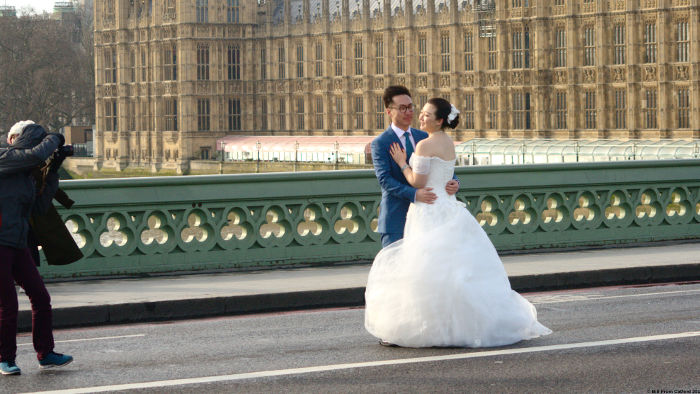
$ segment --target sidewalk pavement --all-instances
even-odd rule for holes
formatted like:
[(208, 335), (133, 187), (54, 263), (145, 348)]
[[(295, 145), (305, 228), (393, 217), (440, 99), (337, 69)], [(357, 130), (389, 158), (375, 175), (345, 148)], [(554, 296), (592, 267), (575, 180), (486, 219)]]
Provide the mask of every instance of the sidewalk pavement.
[[(364, 306), (364, 288), (370, 267), (367, 263), (244, 272), (230, 272), (161, 276), (142, 278), (87, 280), (47, 283), (54, 310), (54, 328), (96, 325), (143, 322), (332, 307)], [(514, 290), (521, 292), (528, 292), (602, 286), (700, 280), (700, 243), (667, 243), (657, 246), (643, 246), (505, 255), (502, 259)], [(20, 293), (19, 330), (31, 331), (31, 313), (28, 298)]]

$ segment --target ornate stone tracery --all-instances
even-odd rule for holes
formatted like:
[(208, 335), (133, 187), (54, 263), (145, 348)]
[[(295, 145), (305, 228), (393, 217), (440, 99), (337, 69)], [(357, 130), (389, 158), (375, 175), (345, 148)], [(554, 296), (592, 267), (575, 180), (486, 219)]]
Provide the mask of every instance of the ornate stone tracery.
[[(691, 81), (700, 78), (700, 54), (690, 50), (688, 60), (676, 61), (678, 24), (692, 19), (694, 12), (688, 0), (638, 0), (633, 10), (626, 0), (546, 2), (546, 8), (531, 0), (521, 7), (512, 7), (512, 0), (496, 0), (496, 10), (504, 10), (491, 25), (478, 21), (470, 7), (423, 8), (417, 15), (400, 7), (394, 11), (387, 5), (350, 15), (350, 11), (322, 0), (320, 10), (303, 11), (294, 22), (286, 9), (274, 10), (271, 2), (241, 2), (239, 23), (228, 22), (227, 2), (209, 2), (207, 21), (198, 21), (197, 2), (166, 0), (155, 2), (150, 18), (143, 7), (139, 17), (136, 0), (131, 14), (126, 1), (104, 0), (97, 2), (95, 41), (98, 131), (105, 128), (105, 100), (118, 103), (118, 128), (128, 134), (137, 131), (152, 134), (153, 149), (142, 149), (140, 140), (118, 141), (122, 152), (162, 152), (160, 101), (163, 95), (178, 101), (178, 131), (198, 136), (178, 139), (181, 162), (196, 158), (199, 147), (213, 149), (217, 136), (233, 133), (370, 134), (379, 129), (373, 104), (388, 84), (405, 84), (411, 89), (421, 89), (421, 95), (446, 95), (451, 98), (466, 88), (473, 89), (475, 108), (488, 108), (489, 92), (498, 92), (497, 119), (475, 116), (472, 130), (458, 130), (459, 135), (496, 136), (522, 135), (522, 130), (509, 130), (510, 103), (500, 95), (510, 96), (513, 88), (532, 92), (530, 104), (533, 130), (526, 130), (525, 135), (551, 135), (568, 139), (583, 127), (582, 121), (569, 119), (564, 129), (553, 131), (553, 88), (562, 93), (577, 84), (596, 85), (596, 92), (606, 95), (625, 84), (630, 108), (640, 107), (635, 89), (643, 82), (671, 83), (682, 80), (689, 88), (690, 114), (699, 114), (700, 93)], [(658, 89), (658, 134), (674, 136), (672, 99), (662, 96), (674, 93), (673, 89)], [(643, 23), (655, 25), (656, 61), (644, 64), (638, 52), (644, 44)], [(595, 66), (583, 66), (583, 28), (594, 28)], [(624, 25), (624, 61), (613, 65), (614, 53), (613, 37), (606, 27)], [(241, 100), (241, 130), (228, 130), (228, 100), (232, 95)], [(527, 48), (519, 47), (524, 60), (519, 68), (514, 68), (514, 34), (528, 27)], [(198, 130), (198, 99), (210, 100), (210, 130)], [(165, 42), (174, 47), (175, 80), (165, 79)], [(296, 130), (295, 102), (290, 98), (292, 93), (301, 100), (308, 116), (302, 130)], [(316, 130), (312, 119), (317, 97), (322, 100), (324, 130)], [(358, 123), (348, 115), (360, 96), (364, 101), (364, 122)], [(426, 63), (420, 67), (416, 35), (418, 31), (426, 35)], [(555, 31), (563, 31), (565, 47), (555, 67)], [(346, 116), (338, 123), (332, 116), (337, 97)], [(199, 79), (200, 59), (206, 58), (208, 78)], [(608, 125), (599, 122), (591, 132), (605, 136)], [(571, 92), (565, 97), (569, 111), (578, 104)], [(688, 48), (697, 48), (698, 42), (689, 29)], [(644, 128), (636, 118), (626, 125), (630, 130)], [(598, 98), (596, 111), (610, 110), (605, 101)], [(210, 46), (206, 56), (197, 53), (198, 43)], [(117, 60), (111, 64), (105, 52), (113, 49)], [(690, 129), (697, 129), (698, 116), (692, 115)], [(129, 118), (144, 119), (131, 128)], [(113, 72), (118, 77), (110, 83), (105, 77)], [(540, 23), (544, 16), (551, 17), (552, 23)], [(229, 52), (230, 47), (240, 48), (240, 52)], [(597, 114), (597, 119), (606, 119), (607, 114)], [(123, 80), (132, 72), (134, 80)], [(465, 36), (473, 37), (467, 47)]]

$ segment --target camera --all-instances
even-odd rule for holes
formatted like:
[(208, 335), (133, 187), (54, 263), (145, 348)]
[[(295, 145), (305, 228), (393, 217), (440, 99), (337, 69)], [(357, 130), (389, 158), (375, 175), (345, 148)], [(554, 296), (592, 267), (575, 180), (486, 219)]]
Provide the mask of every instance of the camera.
[(74, 154), (74, 149), (72, 145), (63, 145), (57, 149), (56, 154), (64, 158), (66, 157), (73, 156)]
[(53, 170), (57, 170), (61, 165), (66, 157), (73, 156), (74, 154), (74, 149), (72, 145), (62, 145), (54, 151), (48, 162)]

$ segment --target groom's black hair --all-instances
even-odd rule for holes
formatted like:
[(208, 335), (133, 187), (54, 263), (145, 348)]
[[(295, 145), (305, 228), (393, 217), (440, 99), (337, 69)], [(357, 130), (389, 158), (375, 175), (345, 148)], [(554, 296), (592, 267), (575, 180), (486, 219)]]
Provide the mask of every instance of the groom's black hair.
[(388, 87), (384, 89), (383, 100), (386, 109), (392, 104), (394, 96), (403, 95), (407, 95), (411, 97), (410, 91), (405, 86), (399, 85), (393, 85)]

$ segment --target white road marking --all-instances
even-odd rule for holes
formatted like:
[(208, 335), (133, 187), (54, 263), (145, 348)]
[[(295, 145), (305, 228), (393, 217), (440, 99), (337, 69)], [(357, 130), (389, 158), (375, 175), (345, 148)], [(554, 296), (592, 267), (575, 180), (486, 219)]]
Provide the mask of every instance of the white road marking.
[[(87, 338), (67, 340), (58, 340), (54, 343), (63, 343), (76, 342), (91, 341), (106, 340), (115, 339), (130, 338), (139, 337), (143, 337), (147, 334), (132, 334), (134, 335), (113, 336), (105, 337)], [(33, 343), (23, 343), (16, 346), (31, 346)]]
[(70, 394), (142, 389), (222, 382), (239, 381), (248, 379), (305, 374), (338, 370), (417, 363), (421, 363), (508, 355), (583, 348), (609, 346), (615, 345), (686, 338), (700, 336), (700, 330), (680, 333), (587, 342), (520, 348), (483, 351), (436, 356), (338, 364), (298, 368), (264, 371), (204, 377), (156, 381), (137, 383), (88, 387), (40, 392), (36, 393), (63, 393)]
[(696, 290), (673, 291), (663, 292), (648, 293), (636, 294), (621, 295), (615, 296), (601, 296), (594, 294), (590, 295), (582, 294), (560, 294), (526, 297), (534, 304), (544, 304), (568, 302), (578, 301), (597, 300), (621, 298), (639, 297), (657, 295), (691, 293), (700, 292), (700, 289)]

